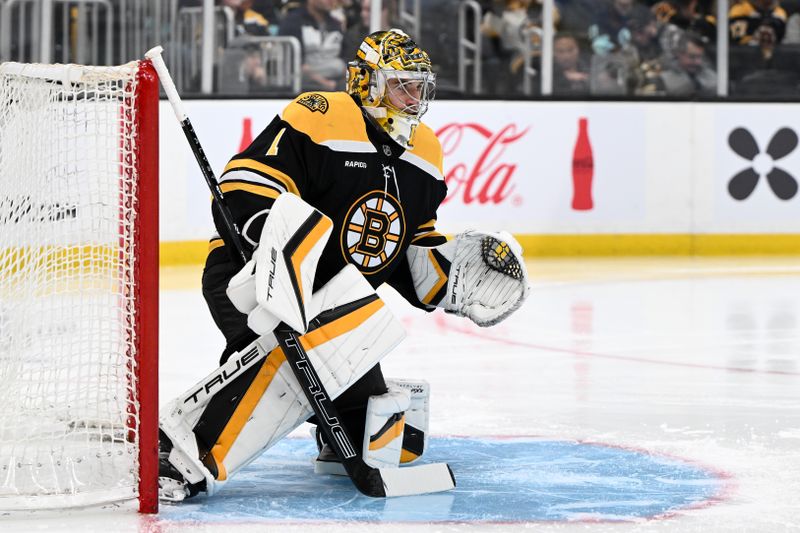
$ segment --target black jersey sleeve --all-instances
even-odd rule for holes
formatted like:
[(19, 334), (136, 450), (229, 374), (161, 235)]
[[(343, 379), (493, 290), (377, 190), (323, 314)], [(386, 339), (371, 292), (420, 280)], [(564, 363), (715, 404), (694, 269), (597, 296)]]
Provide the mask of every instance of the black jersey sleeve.
[[(264, 222), (275, 200), (281, 193), (294, 193), (302, 198), (308, 195), (311, 188), (311, 176), (315, 175), (314, 162), (319, 160), (318, 154), (309, 154), (311, 149), (307, 137), (297, 131), (288, 123), (277, 116), (246, 149), (231, 159), (220, 178), (220, 187), (225, 196), (234, 219), (242, 233), (246, 250), (251, 251), (258, 242)], [(215, 226), (221, 228), (215, 209)]]

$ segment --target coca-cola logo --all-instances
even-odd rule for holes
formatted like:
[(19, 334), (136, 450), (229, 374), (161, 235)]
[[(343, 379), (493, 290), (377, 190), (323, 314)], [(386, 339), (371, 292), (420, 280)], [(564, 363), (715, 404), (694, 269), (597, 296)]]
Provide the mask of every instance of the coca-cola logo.
[(521, 198), (517, 195), (513, 195), (515, 188), (514, 179), (518, 164), (505, 160), (504, 155), (508, 148), (525, 136), (529, 128), (520, 129), (516, 124), (509, 124), (495, 131), (476, 123), (448, 123), (435, 132), (442, 145), (445, 162), (449, 158), (457, 162), (445, 170), (445, 181), (448, 187), (448, 194), (443, 204), (459, 197), (464, 204), (503, 204), (508, 203), (521, 204)]

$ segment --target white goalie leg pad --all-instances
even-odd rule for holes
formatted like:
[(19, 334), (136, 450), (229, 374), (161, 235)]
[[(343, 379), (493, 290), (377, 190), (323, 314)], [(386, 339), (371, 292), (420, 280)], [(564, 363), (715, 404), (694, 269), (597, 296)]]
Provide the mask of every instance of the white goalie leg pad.
[[(522, 305), (530, 290), (521, 245), (507, 232), (491, 233), (467, 231), (445, 244), (432, 248), (427, 248), (411, 246), (407, 254), (417, 294), (421, 301), (443, 308), (448, 312), (467, 317), (480, 326), (491, 326), (506, 318)], [(441, 290), (445, 273), (446, 277), (446, 291)], [(441, 264), (446, 262), (450, 263), (445, 269)], [(425, 298), (431, 298), (429, 302), (425, 302)]]
[[(350, 264), (314, 295), (309, 307), (316, 315), (309, 323), (308, 332), (298, 338), (330, 396), (334, 399), (373, 367), (402, 340), (406, 333), (360, 272)], [(242, 396), (210, 452), (217, 474), (215, 478), (198, 458), (196, 439), (191, 431), (201, 414), (173, 408), (177, 420), (169, 420), (171, 427), (179, 426), (183, 433), (172, 431), (167, 435), (179, 439), (180, 447), (189, 458), (190, 467), (180, 470), (189, 481), (196, 482), (186, 475), (201, 469), (210, 494), (218, 490), (230, 476), (245, 466), (311, 416), (312, 411), (280, 348), (275, 348), (265, 357), (261, 356), (256, 364), (260, 365), (258, 373)], [(183, 399), (195, 397), (206, 404), (216, 391), (213, 386), (207, 395), (203, 384), (182, 396)]]
[(400, 460), (405, 422), (405, 413), (408, 409), (410, 404), (410, 396), (408, 391), (402, 388), (389, 387), (389, 391), (382, 395), (370, 396), (367, 406), (364, 437), (362, 451), (362, 457), (365, 463), (375, 468), (398, 468)]
[(332, 223), (330, 219), (294, 194), (284, 193), (276, 199), (265, 222), (258, 245), (252, 259), (230, 282), (227, 292), (229, 298), (237, 309), (248, 316), (248, 326), (257, 333), (262, 335), (272, 331), (279, 322), (283, 321), (299, 333), (306, 332), (309, 318), (315, 316), (307, 309), (312, 300), (312, 289), (319, 259), (332, 230)]
[(193, 429), (212, 397), (233, 380), (252, 367), (261, 364), (266, 356), (277, 344), (276, 337), (269, 335), (258, 339), (246, 348), (231, 355), (226, 363), (201, 380), (182, 395), (174, 399), (163, 409), (159, 419), (159, 427), (170, 439), (173, 446), (169, 456), (169, 461), (184, 477), (189, 483), (198, 483), (204, 479), (207, 483), (207, 490), (212, 494), (215, 489), (215, 478), (202, 462)]
[(429, 410), (430, 384), (424, 380), (398, 379), (390, 379), (386, 381), (387, 386), (393, 389), (403, 389), (409, 393), (409, 406), (405, 412), (405, 423), (400, 461), (400, 465), (410, 464), (418, 460), (424, 453), (427, 445), (429, 430)]

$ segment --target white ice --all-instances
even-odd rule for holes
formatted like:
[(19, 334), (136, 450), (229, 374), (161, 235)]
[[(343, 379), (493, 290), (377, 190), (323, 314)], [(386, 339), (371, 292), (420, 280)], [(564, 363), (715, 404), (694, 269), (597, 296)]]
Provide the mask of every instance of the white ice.
[[(481, 329), (450, 315), (417, 313), (390, 291), (380, 291), (407, 328), (410, 337), (382, 365), (387, 376), (426, 378), (432, 385), (431, 433), (438, 435), (533, 435), (551, 439), (591, 441), (677, 457), (708, 467), (727, 477), (727, 491), (719, 501), (654, 519), (625, 523), (434, 524), (250, 523), (174, 523), (137, 515), (128, 509), (80, 510), (51, 514), (41, 513), (0, 517), (1, 531), (304, 531), (517, 531), (522, 529), (541, 531), (800, 531), (800, 260), (792, 258), (710, 259), (575, 259), (569, 260), (533, 260), (528, 262), (534, 291), (519, 312), (495, 328)], [(163, 269), (161, 299), (161, 404), (213, 369), (223, 344), (208, 315), (199, 290), (198, 269)], [(296, 434), (308, 434), (305, 425)]]

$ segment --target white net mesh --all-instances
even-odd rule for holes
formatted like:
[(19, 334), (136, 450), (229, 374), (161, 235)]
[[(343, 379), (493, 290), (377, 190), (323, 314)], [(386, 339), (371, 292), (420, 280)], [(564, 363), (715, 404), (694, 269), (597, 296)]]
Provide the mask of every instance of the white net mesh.
[(137, 175), (134, 147), (136, 142), (136, 62), (120, 67), (33, 66), (5, 65), (0, 68), (0, 510), (83, 505), (135, 497), (137, 478), (137, 405), (133, 391), (135, 375), (133, 262)]

